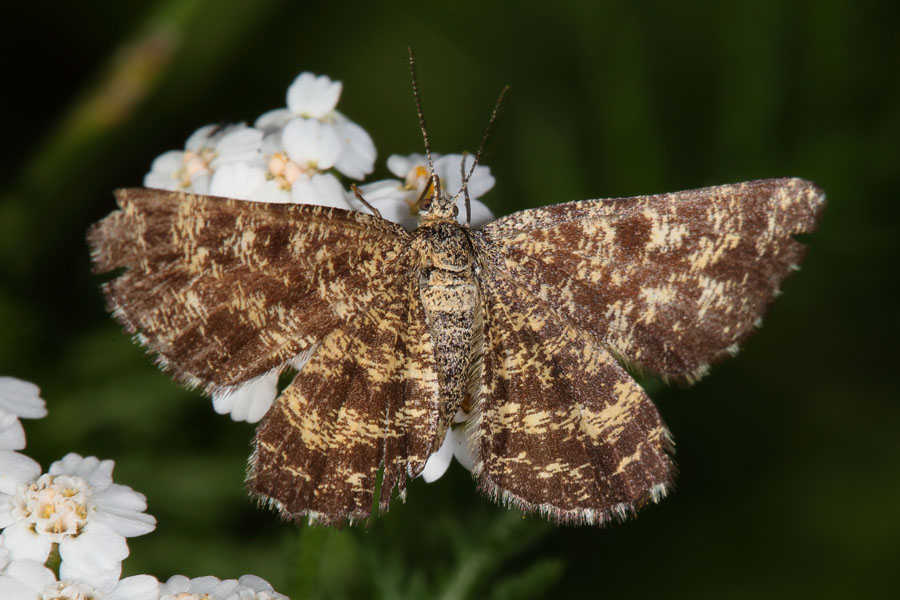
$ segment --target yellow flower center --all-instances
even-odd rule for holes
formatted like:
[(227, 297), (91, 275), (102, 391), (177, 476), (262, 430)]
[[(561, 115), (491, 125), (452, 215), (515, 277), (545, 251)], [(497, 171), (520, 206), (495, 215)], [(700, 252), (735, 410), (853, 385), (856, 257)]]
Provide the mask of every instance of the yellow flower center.
[(290, 190), (295, 181), (300, 177), (306, 175), (308, 172), (316, 170), (316, 165), (312, 163), (305, 166), (293, 161), (283, 153), (278, 152), (272, 155), (267, 166), (268, 169), (267, 178), (276, 180), (282, 189), (286, 190)]
[[(20, 509), (36, 533), (52, 536), (57, 543), (67, 536), (78, 536), (86, 524), (89, 511), (87, 504), (87, 499), (91, 492), (91, 487), (85, 480), (79, 477), (66, 475), (57, 476), (45, 474), (29, 486), (20, 497)], [(69, 596), (59, 596), (64, 599)]]

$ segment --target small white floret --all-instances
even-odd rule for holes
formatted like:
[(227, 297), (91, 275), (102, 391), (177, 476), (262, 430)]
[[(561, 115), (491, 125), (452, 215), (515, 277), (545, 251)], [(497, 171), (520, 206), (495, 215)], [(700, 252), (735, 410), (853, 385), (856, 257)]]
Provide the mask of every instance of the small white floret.
[(101, 461), (94, 457), (83, 458), (76, 454), (70, 454), (51, 465), (48, 473), (39, 476), (39, 466), (28, 458), (8, 452), (0, 452), (0, 470), (7, 479), (0, 490), (0, 526), (4, 527), (2, 543), (13, 560), (28, 559), (45, 562), (54, 543), (58, 546), (61, 561), (60, 572), (61, 577), (96, 584), (107, 583), (112, 579), (118, 580), (122, 560), (129, 554), (125, 538), (145, 534), (155, 529), (155, 519), (146, 513), (146, 498), (128, 487), (112, 483), (113, 461)]
[(147, 575), (139, 575), (120, 580), (116, 578), (103, 583), (95, 583), (62, 577), (58, 582), (54, 573), (37, 561), (26, 560), (12, 562), (0, 578), (0, 598), (6, 600), (159, 600), (159, 584), (155, 578)]

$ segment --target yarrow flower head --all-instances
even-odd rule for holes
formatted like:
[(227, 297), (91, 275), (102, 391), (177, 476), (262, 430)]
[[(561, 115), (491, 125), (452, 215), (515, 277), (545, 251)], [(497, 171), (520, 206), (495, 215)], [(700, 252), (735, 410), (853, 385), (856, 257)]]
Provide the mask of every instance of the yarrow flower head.
[(180, 190), (206, 194), (212, 193), (210, 183), (213, 171), (231, 164), (253, 164), (262, 162), (261, 150), (264, 132), (241, 124), (223, 126), (219, 125), (207, 125), (199, 129), (189, 137), (183, 151), (172, 151), (162, 154), (153, 161), (150, 172), (144, 177), (144, 185), (148, 187), (176, 191)]
[(144, 512), (146, 508), (146, 498), (129, 487), (112, 483), (113, 460), (101, 461), (94, 457), (83, 458), (73, 453), (52, 464), (48, 472), (42, 475), (39, 464), (27, 457), (6, 451), (0, 455), (0, 528), (4, 528), (2, 544), (8, 551), (12, 560), (29, 559), (44, 563), (56, 543), (60, 557), (60, 574), (61, 578), (90, 582), (118, 580), (122, 561), (129, 553), (125, 538), (150, 533), (155, 527), (155, 519)]
[(236, 580), (232, 579), (222, 581), (217, 578), (210, 576), (189, 579), (184, 576), (176, 575), (160, 586), (159, 595), (159, 600), (289, 600), (288, 597), (276, 592), (268, 582), (261, 578), (251, 575), (245, 575)]
[(157, 579), (147, 575), (137, 575), (120, 580), (116, 578), (99, 584), (70, 579), (58, 581), (54, 573), (36, 560), (20, 560), (10, 564), (0, 577), (0, 597), (4, 600), (158, 600), (159, 586)]
[(375, 146), (367, 132), (335, 109), (342, 90), (341, 82), (332, 80), (326, 76), (317, 76), (311, 73), (305, 72), (299, 75), (290, 86), (287, 93), (287, 108), (270, 111), (262, 115), (256, 122), (256, 127), (268, 131), (276, 131), (285, 127), (291, 120), (298, 119), (317, 121), (333, 132), (340, 145), (340, 151), (335, 159), (334, 165), (337, 171), (351, 178), (360, 179), (372, 172), (376, 155)]
[[(155, 527), (155, 519), (146, 513), (146, 498), (128, 487), (112, 482), (113, 461), (82, 457), (73, 453), (52, 464), (48, 472), (41, 475), (40, 465), (30, 458), (6, 448), (0, 449), (0, 600), (182, 600), (288, 600), (263, 579), (248, 574), (236, 580), (221, 581), (214, 577), (202, 577), (190, 580), (182, 576), (173, 577), (162, 587), (154, 576), (138, 575), (120, 580), (121, 562), (130, 553), (124, 538), (150, 533)], [(36, 418), (47, 414), (37, 386), (14, 378), (0, 377), (0, 414)]]

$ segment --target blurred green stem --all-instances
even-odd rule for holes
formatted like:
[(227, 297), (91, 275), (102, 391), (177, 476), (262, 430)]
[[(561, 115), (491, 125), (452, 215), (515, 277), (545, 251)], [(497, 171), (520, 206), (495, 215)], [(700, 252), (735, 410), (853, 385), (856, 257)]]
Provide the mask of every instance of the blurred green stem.
[(305, 525), (300, 529), (299, 534), (298, 554), (295, 563), (296, 569), (292, 577), (290, 599), (295, 600), (301, 600), (312, 598), (317, 588), (317, 577), (325, 544), (332, 530), (326, 527)]
[[(136, 146), (123, 143), (126, 135), (141, 119), (141, 111), (151, 96), (158, 95), (156, 111), (163, 113), (174, 108), (189, 91), (202, 89), (204, 84), (227, 64), (227, 55), (242, 48), (246, 37), (254, 32), (253, 26), (272, 4), (271, 0), (251, 3), (222, 3), (212, 0), (161, 0), (151, 9), (133, 33), (125, 38), (96, 76), (67, 110), (36, 150), (23, 164), (17, 182), (0, 197), (0, 264), (16, 275), (29, 274), (41, 258), (39, 254), (52, 245), (25, 243), (35, 237), (53, 238), (70, 228), (73, 220), (81, 220), (94, 204), (80, 200), (96, 191), (83, 189), (85, 174), (113, 170), (119, 156)], [(163, 88), (179, 91), (165, 95)]]

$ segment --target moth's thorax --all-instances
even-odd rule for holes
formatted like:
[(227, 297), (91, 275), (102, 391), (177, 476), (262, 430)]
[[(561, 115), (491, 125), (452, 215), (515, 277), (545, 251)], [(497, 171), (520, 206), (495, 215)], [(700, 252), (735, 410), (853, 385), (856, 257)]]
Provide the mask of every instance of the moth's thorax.
[(413, 247), (417, 254), (420, 267), (424, 269), (434, 268), (441, 270), (457, 272), (467, 272), (472, 270), (473, 264), (473, 254), (472, 245), (467, 231), (454, 220), (450, 221), (442, 221), (432, 224), (420, 225), (413, 234), (414, 238)]
[[(462, 402), (468, 383), (473, 345), (480, 338), (479, 297), (472, 246), (466, 230), (455, 222), (422, 227), (415, 231), (413, 245), (419, 256), (419, 292), (434, 350), (441, 391), (441, 427), (446, 427)], [(438, 442), (443, 438), (439, 434)]]

